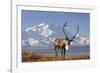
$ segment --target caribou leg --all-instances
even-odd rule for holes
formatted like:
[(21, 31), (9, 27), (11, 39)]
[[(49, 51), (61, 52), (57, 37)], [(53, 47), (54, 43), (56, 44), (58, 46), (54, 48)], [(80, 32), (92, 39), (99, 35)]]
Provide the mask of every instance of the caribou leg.
[(65, 58), (66, 52), (66, 48), (64, 48), (64, 60)]
[(63, 48), (61, 48), (61, 59), (63, 59)]
[(63, 48), (61, 50), (61, 59), (65, 59), (65, 56), (66, 50), (67, 49)]
[(55, 55), (58, 56), (58, 49), (59, 48), (55, 47)]

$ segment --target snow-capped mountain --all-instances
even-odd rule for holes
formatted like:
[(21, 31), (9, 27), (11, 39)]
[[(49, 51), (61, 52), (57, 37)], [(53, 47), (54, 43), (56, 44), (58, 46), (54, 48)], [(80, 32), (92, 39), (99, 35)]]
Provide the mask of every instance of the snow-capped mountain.
[(84, 45), (89, 45), (90, 44), (90, 40), (89, 37), (83, 36), (80, 34), (78, 34), (78, 35), (71, 44), (74, 45), (81, 45), (79, 46)]
[(54, 33), (51, 29), (50, 30), (49, 24), (43, 23), (38, 24), (37, 26), (35, 25), (31, 27), (25, 29), (25, 31), (31, 34), (35, 33), (35, 32), (39, 34), (40, 36), (44, 36), (46, 38)]
[(48, 41), (49, 37), (50, 36), (54, 33), (55, 33), (52, 29), (51, 31), (49, 24), (43, 23), (39, 23), (41, 24), (34, 25), (23, 30), (22, 33), (23, 37), (22, 35), (22, 46), (27, 46), (25, 45), (32, 46), (41, 46), (39, 45), (43, 44), (41, 45), (52, 44)]
[[(61, 30), (56, 27), (56, 24), (54, 28), (54, 25), (51, 25), (51, 26), (48, 24), (44, 23), (40, 23), (40, 24), (35, 25), (27, 28), (22, 31), (22, 36), (23, 34), (22, 39), (22, 46), (27, 46), (25, 45), (32, 46), (37, 46), (46, 45), (50, 46), (51, 45), (52, 46), (51, 40), (52, 41), (56, 38), (64, 38), (65, 37)], [(90, 41), (89, 37), (83, 36), (80, 34), (79, 33), (71, 44), (72, 45), (81, 45), (79, 46), (84, 45), (89, 45)]]

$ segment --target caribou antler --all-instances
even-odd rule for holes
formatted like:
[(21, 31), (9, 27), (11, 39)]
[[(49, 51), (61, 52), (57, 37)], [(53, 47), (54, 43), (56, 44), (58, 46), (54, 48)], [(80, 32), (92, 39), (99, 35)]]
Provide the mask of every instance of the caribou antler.
[(70, 39), (65, 32), (64, 27), (68, 26), (66, 25), (67, 23), (66, 21), (63, 27), (63, 31), (65, 36), (67, 40), (73, 41), (74, 37), (75, 38), (79, 31), (79, 26), (77, 24), (77, 31), (74, 36)]
[(63, 27), (63, 31), (66, 38), (67, 39), (69, 39), (67, 35), (64, 30), (64, 27), (68, 25), (65, 25), (68, 23), (66, 22), (65, 22)]
[(76, 34), (70, 39), (73, 40), (75, 38), (79, 31), (79, 26), (77, 26), (77, 30)]

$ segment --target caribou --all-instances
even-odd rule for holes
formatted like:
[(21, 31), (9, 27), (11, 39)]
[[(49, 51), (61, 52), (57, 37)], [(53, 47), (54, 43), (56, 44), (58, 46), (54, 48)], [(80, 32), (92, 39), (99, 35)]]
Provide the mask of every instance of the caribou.
[(53, 43), (55, 50), (55, 55), (58, 56), (59, 48), (61, 51), (61, 60), (62, 58), (65, 59), (65, 54), (67, 49), (68, 51), (70, 43), (73, 42), (74, 38), (75, 38), (79, 31), (79, 26), (77, 26), (77, 30), (74, 36), (70, 38), (68, 36), (65, 32), (65, 28), (67, 25), (66, 26), (67, 22), (65, 22), (63, 26), (63, 32), (65, 36), (65, 38), (56, 38), (53, 42)]

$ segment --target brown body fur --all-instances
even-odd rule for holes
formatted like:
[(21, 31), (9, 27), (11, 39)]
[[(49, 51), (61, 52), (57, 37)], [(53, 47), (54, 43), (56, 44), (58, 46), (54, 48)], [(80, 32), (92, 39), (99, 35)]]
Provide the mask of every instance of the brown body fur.
[(68, 41), (64, 38), (60, 39), (56, 39), (54, 40), (55, 52), (57, 57), (58, 55), (59, 48), (61, 51), (61, 58), (65, 57), (65, 54), (66, 50), (65, 46), (68, 45)]
[(62, 39), (55, 39), (54, 41), (54, 45), (57, 47), (62, 48), (62, 46), (64, 46), (68, 44), (68, 41), (64, 38)]

